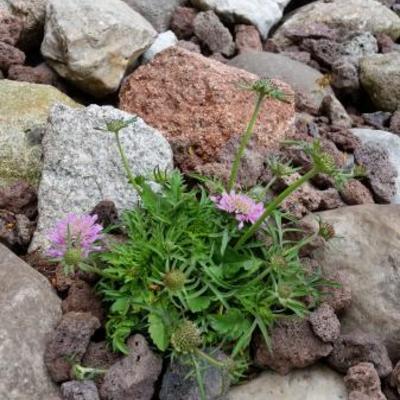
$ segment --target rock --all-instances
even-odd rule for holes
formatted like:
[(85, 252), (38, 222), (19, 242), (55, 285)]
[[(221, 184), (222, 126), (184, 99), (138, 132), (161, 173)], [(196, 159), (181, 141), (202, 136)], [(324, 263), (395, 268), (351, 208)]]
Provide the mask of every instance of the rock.
[(0, 11), (8, 13), (15, 17), (22, 19), (22, 29), (21, 36), (19, 40), (19, 44), (28, 49), (34, 48), (40, 45), (40, 43), (43, 37), (43, 29), (45, 18), (47, 0), (0, 0)]
[[(105, 129), (106, 123), (115, 120), (130, 120), (133, 116), (109, 106), (100, 107), (95, 104), (83, 109), (75, 109), (61, 105), (53, 108), (43, 141), (44, 164), (39, 192), (39, 216), (38, 227), (31, 246), (31, 250), (39, 247), (46, 248), (47, 242), (45, 234), (56, 222), (69, 212), (87, 213), (101, 200), (113, 199), (118, 210), (125, 210), (135, 205), (138, 198), (136, 192), (128, 182), (116, 144), (114, 135), (98, 129)], [(172, 167), (172, 153), (169, 145), (159, 132), (147, 125), (139, 118), (121, 132), (121, 141), (127, 155), (133, 175), (149, 175), (157, 166), (162, 170)], [(75, 193), (71, 197), (68, 193)]]
[(15, 46), (19, 39), (23, 28), (23, 24), (21, 19), (16, 17), (12, 15), (7, 12), (1, 11), (0, 7), (0, 42), (6, 43), (10, 45)]
[(314, 256), (325, 274), (330, 275), (337, 273), (343, 274), (347, 279), (352, 295), (352, 303), (341, 320), (342, 332), (346, 334), (358, 329), (375, 336), (386, 345), (392, 359), (400, 359), (400, 333), (398, 327), (400, 323), (400, 316), (397, 296), (392, 294), (399, 292), (400, 273), (399, 262), (400, 234), (397, 222), (400, 217), (400, 205), (363, 205), (361, 206), (345, 207), (337, 210), (320, 213), (323, 221), (333, 225), (337, 237), (334, 241), (334, 245), (317, 250)]
[(332, 350), (332, 345), (321, 341), (312, 331), (309, 321), (299, 318), (288, 318), (280, 320), (272, 329), (271, 336), (271, 351), (267, 346), (263, 337), (257, 335), (254, 342), (254, 361), (256, 365), (263, 368), (267, 367), (279, 373), (284, 375), (296, 368), (304, 368), (313, 364), (321, 358), (329, 355)]
[(61, 389), (62, 394), (64, 400), (100, 400), (97, 388), (93, 381), (70, 381), (62, 384)]
[(41, 48), (42, 53), (51, 67), (55, 69), (59, 75), (68, 80), (85, 92), (97, 97), (101, 97), (117, 91), (127, 69), (151, 45), (154, 40), (156, 33), (152, 26), (139, 14), (119, 0), (99, 0), (94, 3), (90, 0), (49, 0), (47, 5), (46, 16), (45, 36)]
[(64, 382), (69, 380), (72, 366), (76, 363), (80, 363), (89, 345), (90, 339), (94, 333), (100, 326), (99, 320), (90, 313), (72, 312), (63, 315), (62, 319), (55, 330), (50, 336), (44, 357), (45, 363), (54, 382)]
[(162, 32), (167, 31), (169, 27), (171, 19), (174, 13), (178, 6), (184, 4), (185, 0), (162, 0), (164, 1), (156, 0), (122, 0), (126, 3), (133, 9), (140, 14), (153, 25), (153, 26), (158, 32)]
[(353, 62), (358, 64), (358, 61), (363, 57), (374, 54), (378, 52), (378, 45), (377, 40), (374, 35), (369, 32), (355, 32), (349, 34), (345, 41), (341, 46), (340, 50), (340, 54), (345, 57), (349, 57)]
[(6, 80), (0, 80), (0, 187), (21, 179), (25, 180), (36, 187), (40, 176), (42, 154), (40, 144), (50, 109), (54, 103), (63, 103), (72, 106), (78, 106), (75, 102), (54, 88), (48, 86), (23, 83)]
[[(373, 144), (377, 144), (383, 148), (389, 155), (389, 160), (392, 166), (396, 169), (397, 173), (397, 177), (395, 178), (396, 184), (395, 194), (391, 201), (396, 204), (400, 204), (400, 138), (396, 135), (389, 132), (373, 130), (374, 129), (352, 129), (352, 131), (361, 141), (364, 145)], [(390, 171), (386, 171), (387, 174)]]
[(326, 274), (326, 279), (331, 282), (335, 283), (339, 286), (326, 286), (322, 288), (322, 293), (324, 296), (324, 301), (328, 304), (334, 309), (337, 314), (341, 314), (350, 307), (352, 299), (351, 287), (349, 281), (347, 277), (344, 273), (340, 272)]
[(381, 33), (376, 35), (377, 42), (379, 50), (379, 52), (384, 54), (387, 53), (394, 51), (395, 47), (395, 43), (391, 37), (383, 33)]
[(289, 84), (297, 93), (301, 93), (309, 98), (313, 107), (317, 109), (321, 106), (322, 101), (325, 96), (333, 93), (329, 86), (325, 88), (319, 84), (324, 76), (318, 71), (306, 65), (279, 54), (263, 52), (248, 52), (239, 55), (230, 61), (229, 65), (243, 69), (262, 77), (269, 77), (274, 79), (278, 79)]
[(342, 335), (334, 342), (332, 351), (327, 359), (329, 364), (338, 371), (345, 373), (349, 368), (354, 366), (361, 362), (369, 362), (374, 365), (380, 377), (385, 377), (389, 375), (393, 368), (392, 364), (389, 358), (388, 353), (384, 345), (372, 336), (358, 331)]
[(359, 91), (360, 87), (360, 82), (359, 78), (358, 67), (352, 62), (351, 62), (346, 58), (341, 58), (332, 64), (332, 86), (345, 94), (349, 94), (354, 95)]
[(105, 228), (108, 228), (114, 225), (117, 225), (121, 223), (115, 203), (112, 201), (103, 200), (98, 203), (92, 210), (89, 215), (97, 215), (97, 222)]
[(320, 113), (328, 117), (331, 123), (331, 125), (336, 127), (351, 128), (352, 126), (352, 121), (351, 117), (347, 113), (347, 112), (342, 105), (336, 98), (334, 95), (326, 95), (323, 99), (320, 108)]
[(40, 84), (52, 85), (62, 90), (63, 88), (62, 84), (59, 81), (59, 79), (55, 72), (51, 69), (44, 63), (43, 63), (35, 67), (33, 67), (18, 65), (12, 65), (8, 71), (8, 79), (12, 80), (21, 81)]
[(394, 112), (390, 121), (390, 131), (398, 135), (400, 135), (400, 109)]
[(293, 371), (284, 377), (272, 371), (263, 372), (259, 377), (252, 379), (248, 382), (236, 387), (232, 388), (228, 396), (228, 400), (331, 400), (347, 400), (346, 390), (341, 376), (325, 366), (321, 365), (317, 365), (306, 369)]
[[(194, 376), (190, 375), (190, 368), (182, 362), (180, 364), (179, 359), (174, 361), (168, 367), (163, 377), (160, 394), (159, 395), (160, 400), (200, 400), (200, 396), (197, 381)], [(225, 399), (230, 385), (230, 380), (229, 375), (226, 371), (201, 361), (202, 375), (205, 387), (206, 396), (207, 400), (214, 400)], [(211, 354), (216, 359), (220, 361), (226, 360), (226, 355), (218, 350), (208, 350), (207, 353)]]
[(259, 51), (263, 51), (263, 46), (261, 40), (260, 35), (258, 31), (254, 26), (250, 25), (245, 25), (241, 24), (235, 26), (235, 40), (236, 48), (240, 54), (248, 50)]
[(24, 214), (28, 218), (32, 220), (35, 219), (37, 212), (37, 193), (34, 187), (24, 181), (18, 181), (13, 184), (0, 188), (0, 209), (6, 210), (11, 212), (15, 214)]
[(319, 308), (310, 314), (309, 320), (313, 331), (322, 341), (327, 342), (333, 342), (339, 337), (340, 333), (340, 322), (335, 313), (334, 309), (327, 303), (323, 303)]
[(201, 12), (195, 17), (194, 24), (194, 33), (207, 48), (213, 53), (221, 53), (226, 56), (232, 56), (235, 50), (235, 45), (229, 29), (224, 26), (216, 14), (212, 10), (205, 12)]
[(20, 50), (13, 46), (3, 42), (0, 42), (0, 69), (7, 73), (9, 68), (13, 65), (17, 65), (25, 63), (25, 54)]
[(330, 28), (327, 24), (316, 21), (306, 25), (290, 26), (285, 27), (285, 37), (291, 40), (296, 43), (308, 38), (313, 39), (328, 39), (333, 41), (337, 41), (340, 35), (338, 29), (334, 28)]
[(366, 170), (366, 178), (371, 189), (378, 203), (390, 203), (396, 192), (396, 185), (397, 171), (395, 167), (391, 162), (387, 150), (382, 145), (374, 143), (367, 143), (360, 148), (354, 153), (356, 162)]
[(393, 53), (381, 54), (377, 54), (366, 57), (360, 60), (360, 79), (363, 86), (369, 95), (372, 101), (379, 110), (394, 111), (400, 106), (400, 53), (392, 52)]
[(396, 40), (400, 35), (400, 18), (392, 11), (375, 0), (336, 0), (327, 2), (319, 0), (299, 9), (278, 28), (273, 37), (278, 45), (286, 45), (290, 42), (286, 36), (286, 32), (297, 29), (317, 23), (326, 25), (330, 28), (343, 28), (347, 31), (370, 32), (373, 34), (384, 32)]
[[(148, 123), (163, 132), (172, 145), (177, 165), (185, 172), (193, 171), (225, 178), (229, 172), (230, 165), (239, 137), (244, 130), (254, 106), (254, 95), (237, 87), (239, 82), (257, 80), (256, 76), (222, 64), (191, 52), (175, 47), (166, 50), (150, 63), (141, 67), (127, 78), (120, 93), (120, 108), (129, 112), (136, 113)], [(278, 144), (292, 128), (294, 117), (294, 107), (292, 103), (284, 103), (268, 99), (263, 106), (254, 134), (254, 140), (247, 152), (242, 169), (242, 183), (252, 185), (263, 172), (265, 159), (269, 152), (277, 148)], [(277, 82), (285, 92), (291, 93), (289, 87)]]
[(301, 49), (309, 52), (316, 61), (322, 65), (330, 68), (335, 61), (340, 57), (340, 52), (341, 48), (338, 42), (327, 39), (304, 39), (300, 47)]
[(121, 353), (115, 353), (110, 350), (110, 346), (107, 342), (103, 341), (104, 342), (90, 342), (86, 352), (82, 361), (83, 365), (93, 368), (104, 369), (108, 369), (114, 364), (121, 359), (122, 355)]
[(47, 336), (51, 333), (61, 317), (61, 306), (60, 301), (45, 278), (0, 244), (0, 318), (1, 322), (0, 327), (0, 398), (6, 400), (38, 400), (49, 399), (56, 395), (57, 391), (47, 373), (43, 360)]
[(359, 181), (354, 179), (351, 179), (344, 184), (340, 191), (340, 194), (343, 200), (349, 205), (373, 204), (374, 200), (372, 195), (368, 188)]
[(193, 4), (201, 9), (214, 11), (223, 19), (230, 23), (247, 23), (256, 26), (263, 38), (266, 39), (270, 30), (282, 17), (282, 13), (283, 7), (290, 1), (286, 0), (273, 0), (267, 3), (262, 0), (255, 0), (251, 1), (243, 0), (190, 0)]
[(130, 353), (112, 366), (109, 369), (104, 377), (104, 381), (100, 388), (100, 394), (102, 399), (107, 400), (128, 400), (132, 399), (139, 400), (151, 400), (154, 393), (154, 385), (160, 375), (162, 367), (162, 359), (151, 351), (144, 337), (140, 335), (136, 335), (128, 338), (128, 346)]
[(178, 46), (188, 51), (194, 52), (200, 54), (201, 54), (201, 50), (200, 46), (196, 43), (195, 43), (191, 41), (182, 40), (178, 41)]
[(381, 129), (384, 130), (388, 125), (392, 115), (390, 112), (376, 111), (378, 112), (368, 113), (363, 113), (362, 116), (364, 120), (367, 124), (372, 126), (377, 129)]
[(198, 11), (193, 8), (189, 7), (177, 7), (171, 21), (170, 28), (176, 35), (180, 39), (190, 39), (194, 34), (194, 21), (196, 17)]
[(355, 393), (365, 395), (368, 400), (386, 400), (386, 398), (381, 391), (381, 383), (377, 372), (374, 367), (373, 363), (363, 362), (352, 367), (348, 370), (347, 374), (344, 379), (345, 384), (348, 391), (350, 399), (355, 398)]
[(159, 53), (170, 47), (174, 46), (178, 43), (178, 39), (172, 31), (168, 31), (162, 33), (158, 35), (156, 39), (149, 49), (148, 48), (142, 57), (142, 61), (145, 63), (149, 62)]
[(93, 288), (85, 282), (80, 280), (78, 280), (73, 282), (68, 292), (68, 296), (63, 300), (62, 305), (62, 309), (64, 314), (74, 311), (75, 312), (80, 312), (89, 313), (96, 317), (101, 323), (104, 318), (104, 314), (101, 299), (95, 292)]
[(400, 362), (398, 362), (393, 370), (391, 375), (390, 378), (390, 385), (397, 390), (397, 391), (400, 395)]
[(0, 210), (0, 242), (17, 253), (23, 253), (29, 245), (35, 228), (34, 223), (29, 220), (24, 214), (15, 214), (5, 210)]

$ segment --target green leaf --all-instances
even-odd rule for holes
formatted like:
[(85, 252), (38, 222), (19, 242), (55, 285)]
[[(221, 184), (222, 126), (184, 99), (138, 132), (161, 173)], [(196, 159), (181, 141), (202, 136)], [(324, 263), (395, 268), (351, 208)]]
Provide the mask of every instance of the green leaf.
[(113, 303), (110, 310), (112, 313), (125, 314), (127, 313), (129, 306), (129, 298), (125, 297), (121, 298), (120, 298)]
[(164, 351), (168, 348), (169, 340), (166, 327), (162, 318), (158, 315), (154, 314), (150, 314), (148, 317), (149, 329), (148, 327), (150, 336), (154, 343), (160, 351)]
[(200, 297), (192, 298), (188, 298), (187, 301), (188, 306), (190, 310), (191, 311), (195, 313), (198, 312), (202, 311), (208, 308), (211, 302), (210, 299), (204, 296), (198, 296)]
[(230, 239), (229, 234), (229, 233), (228, 229), (225, 229), (223, 233), (221, 247), (220, 252), (221, 250), (221, 255), (223, 256), (224, 254)]
[(232, 309), (227, 310), (225, 314), (218, 315), (214, 315), (209, 317), (212, 328), (219, 333), (223, 335), (226, 335), (230, 338), (236, 338), (246, 333), (251, 327), (250, 323), (239, 309)]

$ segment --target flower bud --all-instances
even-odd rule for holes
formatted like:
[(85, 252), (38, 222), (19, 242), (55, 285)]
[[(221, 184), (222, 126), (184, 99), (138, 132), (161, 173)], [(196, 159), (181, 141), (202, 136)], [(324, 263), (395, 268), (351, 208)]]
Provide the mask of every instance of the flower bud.
[(75, 266), (79, 264), (81, 262), (82, 258), (82, 253), (81, 249), (75, 248), (69, 248), (65, 253), (63, 259), (66, 265), (71, 266)]
[(172, 270), (165, 275), (164, 280), (164, 285), (169, 289), (172, 291), (178, 291), (182, 289), (183, 288), (186, 281), (186, 277), (184, 273), (182, 271), (178, 270)]
[(202, 342), (200, 333), (198, 329), (194, 323), (187, 320), (182, 322), (171, 336), (171, 343), (173, 347), (177, 352), (184, 353), (188, 353), (192, 352), (196, 349), (201, 346)]

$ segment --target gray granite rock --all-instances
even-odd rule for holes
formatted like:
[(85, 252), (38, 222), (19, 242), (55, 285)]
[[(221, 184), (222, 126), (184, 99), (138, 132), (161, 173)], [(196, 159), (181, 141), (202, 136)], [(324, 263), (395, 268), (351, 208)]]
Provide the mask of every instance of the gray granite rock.
[[(39, 215), (38, 228), (34, 237), (31, 249), (46, 245), (45, 235), (55, 222), (69, 212), (86, 213), (102, 200), (113, 200), (119, 210), (130, 208), (139, 200), (137, 194), (128, 182), (118, 151), (114, 135), (100, 130), (105, 128), (106, 123), (118, 119), (130, 120), (132, 115), (109, 106), (100, 107), (94, 104), (84, 109), (73, 109), (66, 106), (56, 105), (50, 114), (49, 121), (43, 141), (44, 165), (39, 191)], [(122, 145), (125, 149), (131, 169), (135, 175), (150, 175), (157, 166), (162, 170), (172, 167), (172, 151), (167, 141), (159, 132), (145, 124), (139, 117), (136, 121), (120, 132)]]
[(57, 394), (57, 390), (47, 373), (43, 358), (48, 334), (52, 332), (61, 317), (61, 302), (45, 278), (0, 244), (0, 383), (0, 399), (5, 400), (36, 400), (53, 399)]
[(142, 57), (142, 62), (145, 63), (150, 62), (156, 55), (164, 50), (177, 44), (178, 40), (174, 32), (170, 31), (165, 31), (167, 32), (160, 33), (150, 48), (148, 48)]

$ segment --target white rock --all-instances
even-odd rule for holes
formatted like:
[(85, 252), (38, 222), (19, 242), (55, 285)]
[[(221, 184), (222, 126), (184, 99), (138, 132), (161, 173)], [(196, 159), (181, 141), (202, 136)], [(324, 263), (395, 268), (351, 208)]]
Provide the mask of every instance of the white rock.
[(94, 2), (90, 0), (49, 0), (46, 13), (45, 36), (41, 49), (42, 53), (49, 63), (60, 75), (73, 83), (84, 91), (98, 97), (104, 96), (117, 90), (126, 71), (154, 41), (156, 32), (149, 22), (126, 4), (120, 0), (98, 0)]
[(233, 388), (228, 397), (229, 400), (346, 400), (347, 396), (344, 384), (343, 379), (339, 374), (324, 366), (314, 366), (314, 367), (292, 372), (285, 376), (280, 375), (271, 371), (265, 372), (258, 377), (243, 385)]
[(158, 35), (156, 39), (149, 49), (143, 54), (142, 59), (143, 63), (146, 63), (152, 60), (156, 55), (164, 50), (177, 44), (178, 40), (174, 32), (168, 31)]
[[(132, 119), (132, 115), (109, 106), (100, 107), (94, 104), (84, 109), (73, 109), (66, 106), (58, 105), (51, 111), (47, 128), (43, 141), (44, 164), (39, 191), (39, 215), (38, 228), (34, 236), (31, 249), (47, 245), (45, 235), (55, 222), (70, 212), (87, 213), (101, 200), (113, 200), (120, 211), (135, 206), (138, 200), (137, 193), (128, 182), (117, 147), (114, 134), (98, 130), (98, 128), (105, 128), (105, 124), (113, 120)], [(150, 176), (157, 166), (162, 170), (172, 167), (172, 152), (169, 144), (161, 134), (139, 119), (120, 132), (122, 145), (125, 150), (131, 168), (134, 175)]]
[(264, 39), (266, 39), (270, 30), (282, 17), (283, 13), (283, 9), (289, 2), (289, 0), (206, 0), (191, 0), (194, 5), (202, 9), (212, 9), (224, 19), (230, 22), (241, 23), (241, 22), (248, 23), (255, 25)]
[(398, 173), (396, 180), (397, 186), (397, 190), (396, 194), (392, 200), (392, 203), (396, 204), (400, 204), (400, 136), (394, 134), (386, 131), (375, 130), (369, 129), (352, 129), (352, 133), (356, 135), (360, 139), (363, 144), (370, 143), (375, 143), (380, 145), (384, 147), (387, 151), (389, 155), (390, 160), (396, 169)]

